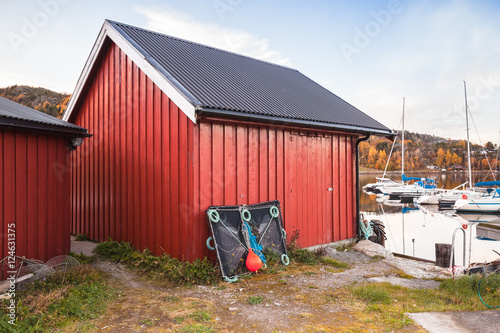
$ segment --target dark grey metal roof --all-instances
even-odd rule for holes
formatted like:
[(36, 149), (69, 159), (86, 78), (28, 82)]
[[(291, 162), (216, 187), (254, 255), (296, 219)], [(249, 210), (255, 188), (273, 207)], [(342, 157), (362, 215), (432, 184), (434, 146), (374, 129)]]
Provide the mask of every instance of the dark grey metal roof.
[(79, 136), (88, 136), (86, 129), (80, 127), (31, 108), (2, 97), (0, 97), (0, 126), (36, 130), (45, 130)]
[(296, 124), (301, 122), (326, 124), (356, 132), (375, 132), (375, 134), (392, 134), (391, 130), (296, 70), (222, 50), (113, 21), (107, 21), (155, 67), (173, 82), (177, 87), (198, 110), (204, 109), (234, 111), (250, 117), (254, 115), (284, 119), (293, 119)]

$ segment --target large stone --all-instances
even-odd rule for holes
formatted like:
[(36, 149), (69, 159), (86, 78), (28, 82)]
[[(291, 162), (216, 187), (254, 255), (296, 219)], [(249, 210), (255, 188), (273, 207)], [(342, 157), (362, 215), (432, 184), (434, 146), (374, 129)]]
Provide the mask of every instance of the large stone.
[(355, 250), (361, 252), (370, 257), (379, 256), (383, 257), (387, 259), (393, 259), (394, 255), (388, 250), (381, 245), (370, 241), (368, 240), (363, 240), (359, 242), (352, 248)]

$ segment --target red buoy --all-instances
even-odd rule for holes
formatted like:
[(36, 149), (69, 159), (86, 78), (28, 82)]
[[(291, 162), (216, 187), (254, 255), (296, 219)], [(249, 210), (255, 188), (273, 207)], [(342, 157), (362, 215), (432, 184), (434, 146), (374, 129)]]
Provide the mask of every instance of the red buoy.
[(246, 259), (246, 266), (251, 272), (255, 272), (259, 270), (262, 266), (262, 261), (258, 255), (254, 253), (252, 249), (250, 248), (249, 247), (249, 252)]
[(462, 199), (467, 200), (467, 196), (468, 195), (464, 194), (462, 195)]

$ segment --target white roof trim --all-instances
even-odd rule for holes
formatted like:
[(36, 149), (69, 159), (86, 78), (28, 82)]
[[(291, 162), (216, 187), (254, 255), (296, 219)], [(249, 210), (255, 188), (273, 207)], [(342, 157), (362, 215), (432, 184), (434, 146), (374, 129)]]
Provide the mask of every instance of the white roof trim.
[(68, 121), (81, 94), (84, 86), (87, 81), (91, 71), (104, 44), (106, 37), (108, 37), (146, 74), (195, 124), (196, 122), (195, 104), (199, 104), (197, 100), (170, 75), (152, 59), (147, 59), (136, 44), (132, 41), (128, 40), (107, 21), (105, 21), (98, 36), (78, 81), (67, 108), (63, 116), (63, 120)]

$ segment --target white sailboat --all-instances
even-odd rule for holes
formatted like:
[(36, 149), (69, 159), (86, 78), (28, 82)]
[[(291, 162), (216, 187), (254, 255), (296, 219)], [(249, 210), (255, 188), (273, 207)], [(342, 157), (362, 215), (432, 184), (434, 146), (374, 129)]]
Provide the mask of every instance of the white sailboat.
[[(471, 157), (470, 148), (469, 132), (468, 117), (469, 119), (468, 110), (467, 93), (465, 80), (463, 81), (464, 85), (465, 108), (466, 116), (467, 142), (468, 171), (468, 181), (450, 190), (444, 190), (434, 194), (423, 196), (417, 199), (417, 204), (424, 205), (439, 205), (440, 208), (452, 208), (457, 200), (466, 198), (471, 199), (479, 198), (483, 195), (484, 191), (483, 189), (473, 188), (472, 185)], [(460, 190), (459, 187), (464, 187), (468, 184), (467, 188)]]
[[(403, 98), (403, 106), (402, 129), (402, 147), (401, 170), (402, 178), (401, 183), (394, 183), (376, 188), (384, 195), (389, 195), (391, 199), (395, 199), (399, 200), (402, 195), (410, 196), (411, 202), (415, 198), (427, 193), (434, 192), (436, 189), (436, 187), (433, 180), (427, 178), (413, 177), (406, 177), (404, 167), (405, 147), (404, 142), (405, 128), (404, 124), (405, 108), (405, 98)], [(412, 180), (416, 181), (412, 184), (408, 184), (407, 182)]]
[(489, 187), (480, 197), (474, 198), (464, 196), (462, 199), (458, 199), (453, 206), (457, 213), (477, 212), (490, 213), (500, 213), (500, 188), (492, 188), (495, 187), (500, 187), (500, 181), (492, 181), (488, 182), (484, 182), (476, 183), (475, 186), (487, 186)]

